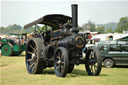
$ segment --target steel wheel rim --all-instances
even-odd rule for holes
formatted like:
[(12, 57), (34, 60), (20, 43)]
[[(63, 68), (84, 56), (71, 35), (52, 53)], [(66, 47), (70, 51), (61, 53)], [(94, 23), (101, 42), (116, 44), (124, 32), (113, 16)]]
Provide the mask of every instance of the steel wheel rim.
[(27, 66), (28, 71), (30, 72), (34, 72), (36, 67), (37, 61), (37, 53), (36, 44), (34, 43), (35, 42), (31, 40), (28, 44), (27, 49), (27, 53), (26, 51), (27, 56), (26, 60)]
[(64, 66), (65, 68), (64, 61), (64, 56), (61, 50), (59, 50), (58, 52), (57, 50), (55, 62), (56, 67), (55, 65), (56, 68), (55, 69), (57, 72), (57, 74), (63, 74), (64, 72)]

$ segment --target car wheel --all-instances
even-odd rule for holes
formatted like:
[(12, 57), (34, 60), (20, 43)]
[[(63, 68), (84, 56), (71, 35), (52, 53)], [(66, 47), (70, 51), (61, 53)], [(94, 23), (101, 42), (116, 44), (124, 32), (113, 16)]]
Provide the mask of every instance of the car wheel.
[(104, 66), (108, 68), (110, 68), (114, 66), (114, 61), (111, 59), (105, 59), (104, 62)]

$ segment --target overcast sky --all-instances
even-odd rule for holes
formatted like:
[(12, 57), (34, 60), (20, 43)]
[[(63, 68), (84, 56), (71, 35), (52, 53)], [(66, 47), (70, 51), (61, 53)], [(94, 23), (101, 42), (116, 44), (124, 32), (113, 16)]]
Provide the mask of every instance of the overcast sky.
[(47, 14), (64, 14), (70, 16), (71, 16), (71, 4), (78, 4), (78, 22), (81, 27), (83, 24), (88, 22), (88, 20), (90, 20), (95, 23), (98, 24), (103, 24), (111, 22), (118, 22), (121, 17), (128, 16), (128, 1), (60, 1), (62, 2), (58, 1), (2, 1), (1, 4), (1, 21), (0, 26), (4, 26), (4, 27), (9, 25), (16, 24), (23, 26), (28, 23), (37, 19)]

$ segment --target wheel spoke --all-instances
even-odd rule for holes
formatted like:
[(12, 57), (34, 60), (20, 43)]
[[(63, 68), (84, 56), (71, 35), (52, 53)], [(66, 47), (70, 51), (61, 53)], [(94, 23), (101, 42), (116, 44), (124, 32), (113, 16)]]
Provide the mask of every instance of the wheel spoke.
[(29, 70), (30, 69), (34, 66), (34, 62), (29, 66)]
[(97, 68), (98, 67), (95, 63), (94, 66), (95, 67)]
[(93, 64), (93, 69), (94, 75), (96, 73), (95, 66)]
[(57, 56), (57, 59), (61, 59), (60, 56)]
[(33, 59), (29, 59), (26, 61), (31, 62), (33, 61)]
[(36, 50), (32, 45), (29, 45), (35, 52)]
[(64, 61), (60, 63), (62, 64), (60, 65), (64, 65)]
[(35, 46), (34, 40), (32, 43), (33, 44), (33, 48), (37, 48)]
[(91, 65), (89, 65), (89, 69), (91, 70)]
[(32, 52), (28, 51), (26, 51), (30, 54), (34, 54)]
[(93, 74), (93, 65), (91, 65), (91, 71)]
[(64, 65), (61, 65), (61, 71), (63, 74), (64, 70)]
[(35, 69), (35, 63), (34, 66), (32, 68), (32, 73)]
[(95, 56), (95, 54), (93, 50), (92, 52), (92, 58), (96, 57)]
[(65, 55), (61, 55), (61, 62), (64, 62), (64, 58), (63, 60), (64, 56)]
[(57, 69), (60, 73), (61, 69), (60, 64), (59, 66), (58, 64)]
[(92, 58), (93, 55), (91, 51), (89, 58), (89, 59), (93, 59)]
[(61, 60), (61, 53), (58, 53), (58, 55), (60, 58)]
[(95, 73), (97, 70), (97, 66), (95, 64), (94, 67)]

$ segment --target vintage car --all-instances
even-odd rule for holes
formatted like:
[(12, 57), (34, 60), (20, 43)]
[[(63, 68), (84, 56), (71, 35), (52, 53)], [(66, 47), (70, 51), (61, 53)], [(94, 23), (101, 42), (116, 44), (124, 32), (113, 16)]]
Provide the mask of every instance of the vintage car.
[(119, 41), (113, 40), (115, 41), (100, 41), (98, 44), (98, 48), (101, 54), (104, 65), (104, 66), (109, 68), (114, 66), (115, 65), (128, 65), (128, 41)]
[[(86, 46), (87, 41), (88, 37), (85, 33), (80, 34), (78, 33), (79, 31), (77, 21), (77, 6), (78, 5), (74, 4), (72, 6), (72, 17), (60, 14), (52, 14), (44, 16), (38, 19), (37, 20), (25, 25), (24, 28), (25, 29), (35, 25), (35, 31), (33, 35), (29, 40), (27, 44), (25, 62), (26, 60), (26, 66), (28, 73), (33, 74), (39, 74), (43, 72), (43, 68), (44, 69), (48, 67), (54, 67), (54, 69), (56, 76), (61, 77), (65, 77), (67, 73), (71, 73), (74, 67), (74, 65), (85, 64), (85, 67), (87, 71), (88, 75), (99, 75), (100, 71), (101, 71), (102, 63), (101, 57), (98, 50), (94, 46), (89, 48), (86, 48)], [(83, 58), (82, 53), (84, 48), (85, 48), (87, 49), (83, 52), (87, 53), (85, 58)], [(38, 26), (41, 24), (45, 25), (42, 27)], [(52, 28), (50, 30), (46, 30), (50, 28), (48, 27)], [(45, 28), (45, 32), (44, 30)]]

